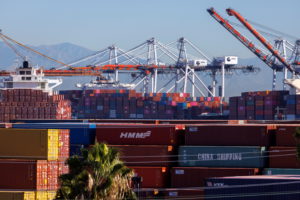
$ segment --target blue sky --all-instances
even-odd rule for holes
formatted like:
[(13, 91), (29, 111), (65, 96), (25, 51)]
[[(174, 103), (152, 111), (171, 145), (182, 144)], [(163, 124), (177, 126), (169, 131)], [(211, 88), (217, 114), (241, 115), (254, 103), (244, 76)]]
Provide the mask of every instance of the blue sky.
[[(152, 36), (165, 43), (173, 41), (183, 36), (189, 39), (210, 56), (235, 55), (242, 57), (254, 57), (251, 52), (243, 46), (208, 14), (206, 8), (213, 7), (223, 16), (237, 22), (233, 17), (229, 18), (225, 12), (226, 8), (230, 7), (238, 11), (246, 18), (300, 38), (300, 28), (299, 24), (300, 12), (300, 0), (187, 0), (183, 1), (171, 0), (61, 0), (1, 0), (0, 17), (0, 27), (4, 34), (26, 44), (36, 45), (69, 42), (94, 50), (98, 50), (113, 44), (125, 49), (136, 46)], [(249, 37), (250, 33), (246, 32)]]

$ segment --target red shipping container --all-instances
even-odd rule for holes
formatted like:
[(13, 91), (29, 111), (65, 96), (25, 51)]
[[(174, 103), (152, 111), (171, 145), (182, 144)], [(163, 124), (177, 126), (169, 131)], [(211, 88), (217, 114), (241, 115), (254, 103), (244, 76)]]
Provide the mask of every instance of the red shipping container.
[(96, 132), (96, 138), (98, 142), (105, 142), (109, 144), (121, 145), (125, 144), (126, 145), (175, 145), (179, 144), (183, 135), (183, 130), (177, 130), (176, 125), (141, 125), (132, 125), (123, 125), (119, 126), (115, 125), (105, 126), (101, 125), (97, 125)]
[(131, 168), (134, 170), (135, 176), (140, 177), (141, 177), (141, 184), (140, 188), (164, 188), (169, 186), (169, 172), (167, 167), (147, 167), (133, 166), (128, 167)]
[(300, 160), (297, 159), (296, 154), (296, 147), (281, 147), (275, 146), (277, 147), (270, 147), (269, 152), (269, 168), (300, 168)]
[(69, 167), (65, 162), (67, 161), (58, 161), (58, 176), (60, 176), (60, 175), (69, 173)]
[(59, 160), (65, 161), (69, 156), (70, 146), (70, 136), (69, 129), (60, 129), (59, 132), (59, 147), (58, 152)]
[(204, 200), (204, 190), (195, 188), (190, 189), (184, 188), (186, 189), (174, 188), (164, 188), (163, 190), (159, 190), (154, 188), (152, 190), (148, 189), (146, 190), (148, 191), (136, 191), (136, 194), (138, 198), (145, 199), (191, 199)]
[(277, 127), (270, 125), (240, 125), (222, 124), (218, 125), (217, 123), (213, 125), (208, 125), (188, 126), (186, 127), (185, 142), (186, 145), (202, 145), (225, 146), (268, 146), (272, 145), (275, 129)]
[(48, 161), (48, 171), (47, 182), (48, 184), (47, 189), (50, 190), (57, 190), (58, 188), (58, 174), (59, 170), (58, 161)]
[(0, 160), (0, 188), (3, 189), (34, 190), (47, 190), (47, 161), (43, 161), (39, 160), (40, 161), (18, 160)]
[(120, 159), (128, 166), (168, 166), (176, 163), (176, 159), (178, 158), (174, 156), (177, 152), (175, 148), (173, 146), (153, 145), (110, 145), (110, 146), (118, 149), (120, 153)]
[(255, 168), (217, 168), (197, 167), (175, 167), (171, 169), (171, 187), (175, 187), (179, 188), (184, 187), (203, 187), (205, 184), (205, 179), (211, 177), (235, 176), (237, 176), (255, 175), (259, 173), (259, 169)]
[(276, 136), (276, 145), (279, 146), (288, 146), (295, 147), (297, 143), (297, 141), (294, 136), (297, 127), (300, 127), (300, 125), (294, 124), (290, 124), (286, 125), (277, 125)]

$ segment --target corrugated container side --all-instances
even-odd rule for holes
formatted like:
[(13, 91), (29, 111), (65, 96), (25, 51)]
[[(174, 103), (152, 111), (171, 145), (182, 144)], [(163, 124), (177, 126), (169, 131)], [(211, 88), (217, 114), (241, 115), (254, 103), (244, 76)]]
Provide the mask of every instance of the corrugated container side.
[(294, 136), (295, 133), (297, 128), (300, 127), (299, 125), (279, 125), (277, 126), (276, 137), (276, 146), (288, 146), (295, 147), (297, 143), (297, 141)]
[(36, 200), (36, 196), (34, 191), (0, 191), (0, 200)]
[(296, 169), (280, 168), (265, 168), (264, 170), (263, 168), (262, 174), (265, 175), (300, 175), (300, 169)]
[(135, 176), (140, 177), (142, 178), (141, 187), (142, 188), (165, 188), (169, 186), (169, 172), (167, 167), (146, 167), (134, 166), (130, 166), (130, 168), (132, 168), (134, 170)]
[(119, 149), (120, 155), (120, 159), (128, 166), (168, 166), (176, 164), (176, 158), (173, 156), (177, 154), (177, 149), (174, 149), (176, 148), (172, 146), (152, 145), (109, 145), (112, 147)]
[(276, 146), (274, 147), (270, 147), (269, 150), (269, 167), (272, 168), (299, 168), (300, 166), (300, 160), (297, 159), (296, 155), (296, 147), (280, 147)]
[(275, 127), (273, 127), (266, 125), (200, 125), (198, 126), (186, 126), (185, 143), (187, 145), (198, 145), (211, 146), (209, 145), (218, 146), (268, 146), (273, 144), (275, 139), (274, 136)]
[(250, 177), (233, 177), (215, 178), (211, 178), (207, 179), (206, 184), (209, 188), (205, 188), (205, 198), (209, 199), (211, 196), (222, 197), (217, 199), (228, 199), (233, 200), (237, 199), (250, 200), (259, 199), (257, 200), (274, 199), (286, 199), (290, 200), (299, 199), (299, 192), (300, 187), (299, 178), (288, 177), (280, 176), (264, 176), (262, 175), (249, 178)]
[(179, 146), (179, 157), (178, 161), (180, 166), (193, 167), (197, 166), (202, 167), (231, 167), (254, 168), (261, 168), (265, 167), (266, 163), (265, 151), (265, 147), (239, 146)]
[(183, 141), (179, 139), (183, 137), (183, 132), (176, 130), (175, 126), (148, 125), (138, 125), (108, 126), (98, 125), (96, 132), (96, 138), (98, 142), (105, 142), (109, 144), (118, 145), (124, 145), (122, 144), (129, 145), (176, 145)]
[(208, 178), (213, 177), (234, 176), (244, 176), (249, 175), (249, 176), (258, 174), (259, 173), (259, 169), (255, 168), (218, 168), (196, 167), (173, 167), (171, 170), (171, 187), (177, 188), (188, 187), (201, 187), (205, 186), (205, 179)]
[[(58, 149), (57, 140), (55, 137), (55, 133), (51, 133), (47, 130), (23, 129), (0, 129), (0, 156), (3, 158), (27, 159), (34, 159), (38, 160), (45, 159), (45, 160), (50, 159), (57, 159), (57, 147)], [(51, 134), (48, 136), (48, 132)], [(50, 135), (54, 135), (51, 138)], [(51, 139), (56, 140), (55, 142)]]
[(49, 129), (48, 132), (48, 160), (56, 160), (58, 159), (59, 143), (59, 131), (56, 129)]
[(0, 189), (8, 189), (31, 190), (47, 190), (47, 174), (48, 172), (47, 161), (36, 161), (14, 160), (5, 160), (1, 159), (0, 162)]

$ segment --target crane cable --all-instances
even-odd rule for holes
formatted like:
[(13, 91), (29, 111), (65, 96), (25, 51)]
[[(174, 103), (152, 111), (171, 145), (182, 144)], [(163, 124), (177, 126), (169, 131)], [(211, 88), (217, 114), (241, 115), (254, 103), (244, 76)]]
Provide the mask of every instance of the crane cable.
[[(0, 32), (0, 34), (1, 38), (5, 38), (19, 45), (20, 46), (21, 46), (35, 53), (48, 59), (60, 64), (64, 66), (66, 66), (70, 67), (69, 65), (55, 59), (50, 57), (35, 50), (15, 40), (7, 36)], [(22, 55), (21, 57), (23, 58)]]
[(26, 59), (22, 54), (18, 52), (16, 48), (7, 41), (2, 35), (2, 33), (0, 36), (4, 43), (14, 51), (15, 53), (16, 54), (24, 60), (26, 60)]

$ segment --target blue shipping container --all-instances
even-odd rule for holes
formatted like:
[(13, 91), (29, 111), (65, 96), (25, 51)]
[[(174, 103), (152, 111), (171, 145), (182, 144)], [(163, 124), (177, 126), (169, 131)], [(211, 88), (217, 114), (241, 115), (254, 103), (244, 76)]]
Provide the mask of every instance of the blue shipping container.
[(95, 140), (96, 126), (96, 124), (92, 123), (33, 123), (19, 124), (15, 123), (17, 124), (12, 124), (12, 128), (27, 129), (69, 129), (70, 131), (70, 145), (74, 144), (78, 144), (87, 145), (94, 144)]

